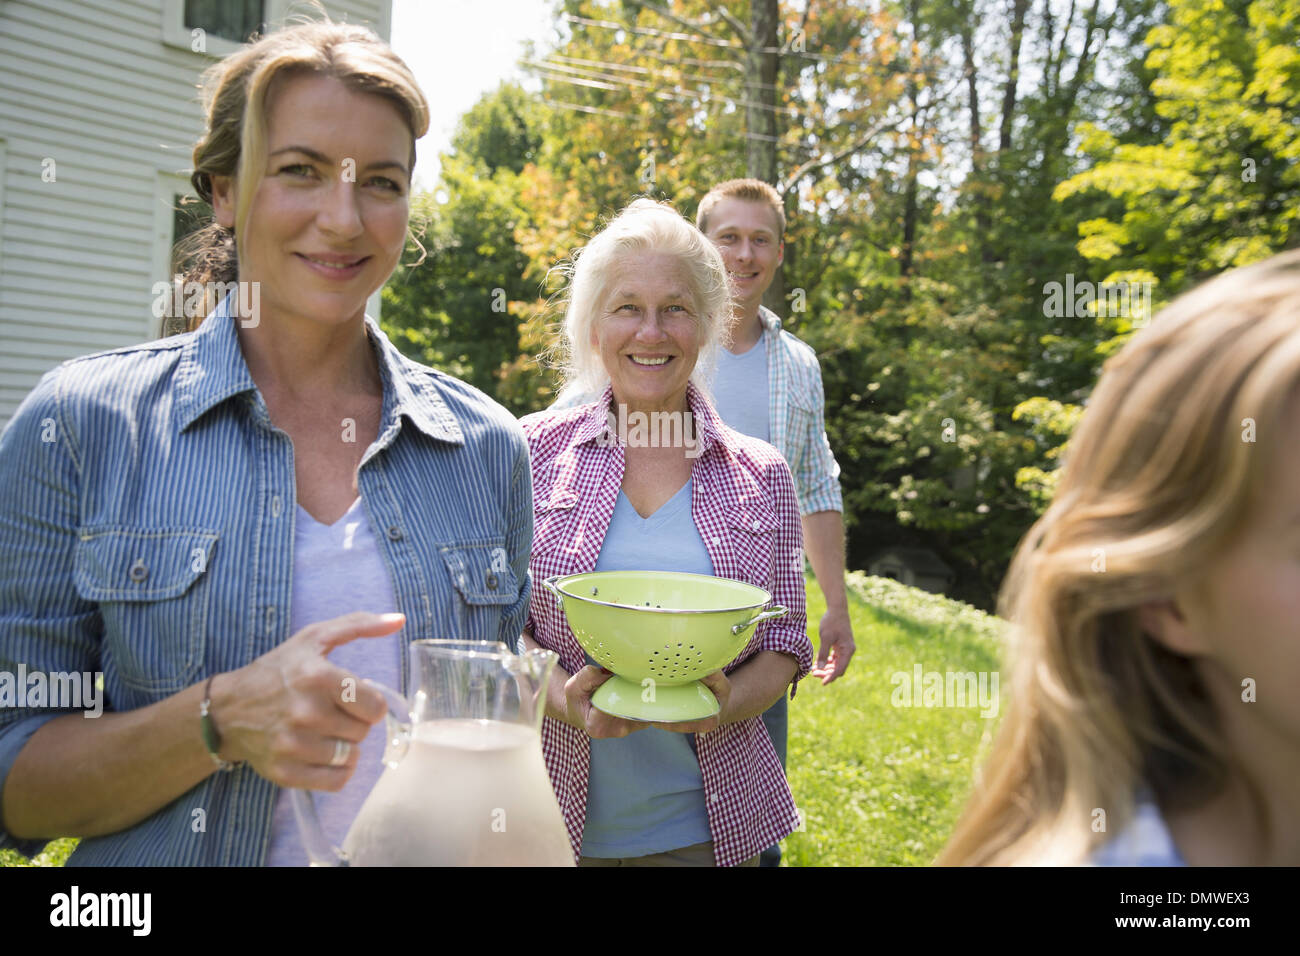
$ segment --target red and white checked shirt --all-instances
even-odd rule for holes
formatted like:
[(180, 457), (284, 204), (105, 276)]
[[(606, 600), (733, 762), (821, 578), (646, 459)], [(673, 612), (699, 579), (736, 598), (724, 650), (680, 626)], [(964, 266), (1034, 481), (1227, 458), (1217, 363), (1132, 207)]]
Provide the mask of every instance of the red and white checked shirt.
[[(747, 647), (725, 671), (730, 672), (763, 649), (787, 653), (799, 662), (794, 684), (812, 668), (812, 647), (807, 635), (799, 507), (789, 467), (774, 447), (725, 427), (708, 401), (690, 385), (687, 392), (701, 449), (692, 466), (692, 516), (717, 575), (766, 588), (790, 613), (758, 626)], [(625, 468), (624, 447), (610, 434), (608, 414), (612, 392), (609, 388), (597, 403), (528, 415), (521, 422), (529, 443), (533, 477), (535, 523), (529, 570), (534, 580), (594, 570), (614, 510)], [(800, 821), (780, 763), (760, 718), (753, 717), (695, 737), (717, 865), (738, 865), (791, 833)], [(580, 852), (585, 821), (590, 762), (590, 738), (580, 730), (547, 716), (541, 729), (544, 754), (576, 858)], [(547, 588), (532, 588), (528, 626), (538, 644), (559, 654), (561, 666), (571, 674), (585, 666), (585, 654), (568, 626), (561, 608)]]

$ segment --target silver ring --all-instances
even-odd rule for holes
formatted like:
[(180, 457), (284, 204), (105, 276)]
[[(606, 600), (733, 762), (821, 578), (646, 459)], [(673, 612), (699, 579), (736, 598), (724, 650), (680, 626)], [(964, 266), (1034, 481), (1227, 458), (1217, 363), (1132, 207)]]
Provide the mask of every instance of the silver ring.
[(346, 763), (351, 750), (352, 745), (349, 741), (336, 738), (334, 752), (328, 766), (334, 767), (338, 767), (342, 766)]

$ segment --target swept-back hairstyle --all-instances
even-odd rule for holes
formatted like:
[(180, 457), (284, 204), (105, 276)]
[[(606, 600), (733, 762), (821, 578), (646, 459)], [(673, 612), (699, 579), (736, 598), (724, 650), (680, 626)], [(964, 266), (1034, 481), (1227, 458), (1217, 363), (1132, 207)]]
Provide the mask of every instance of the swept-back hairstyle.
[(729, 180), (714, 186), (701, 200), (697, 208), (696, 220), (699, 230), (707, 234), (709, 226), (708, 221), (713, 208), (723, 200), (732, 199), (765, 204), (772, 210), (778, 227), (776, 239), (781, 241), (786, 227), (786, 217), (783, 202), (779, 193), (769, 184), (757, 178)]
[(410, 69), (373, 31), (361, 26), (324, 21), (299, 24), (270, 34), (219, 61), (206, 71), (202, 90), (207, 129), (194, 148), (192, 184), (202, 200), (212, 203), (212, 176), (233, 176), (239, 185), (234, 231), (212, 222), (179, 244), (175, 257), (187, 282), (228, 283), (237, 280), (239, 247), (246, 228), (252, 201), (265, 170), (267, 137), (267, 95), (275, 79), (287, 73), (312, 73), (336, 78), (352, 90), (384, 97), (395, 106), (413, 135), (408, 169), (414, 170), (416, 141), (429, 129), (429, 106)]
[[(1213, 560), (1236, 540), (1277, 461), (1286, 405), (1300, 386), (1300, 249), (1218, 277), (1174, 301), (1108, 361), (1069, 446), (1055, 500), (1020, 543), (1004, 583), (999, 612), (1012, 622), (1012, 685), (1008, 710), (973, 795), (938, 863), (943, 864), (1078, 863), (1129, 824), (1137, 790), (1147, 787), (1163, 810), (1191, 809), (1213, 795), (1232, 776), (1242, 780), (1268, 830), (1261, 791), (1229, 749), (1209, 697), (1191, 659), (1168, 650), (1140, 628), (1139, 606), (1172, 597), (1178, 584), (1200, 581)], [(1094, 831), (1095, 809), (1105, 810), (1106, 829)], [(1259, 441), (1246, 440), (1252, 423)]]
[(565, 391), (588, 395), (602, 391), (610, 380), (599, 356), (590, 344), (591, 332), (620, 265), (630, 254), (656, 253), (675, 257), (682, 263), (695, 314), (700, 325), (700, 352), (690, 380), (706, 393), (721, 348), (729, 334), (731, 314), (730, 290), (724, 263), (716, 247), (669, 204), (643, 198), (632, 202), (583, 248), (574, 253), (567, 267), (568, 291), (560, 360), (565, 376)]

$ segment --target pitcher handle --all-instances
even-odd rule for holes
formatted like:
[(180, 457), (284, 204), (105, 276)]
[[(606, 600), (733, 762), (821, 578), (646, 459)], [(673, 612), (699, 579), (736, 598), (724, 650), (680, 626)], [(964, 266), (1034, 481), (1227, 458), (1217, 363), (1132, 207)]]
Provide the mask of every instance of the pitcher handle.
[[(303, 844), (312, 866), (349, 866), (349, 861), (345, 853), (330, 842), (321, 827), (311, 790), (291, 789), (289, 793)], [(383, 760), (389, 768), (395, 767), (405, 754), (409, 745), (411, 716), (409, 706), (405, 698), (387, 686), (369, 679), (363, 679), (364, 683), (380, 692), (388, 706), (388, 712), (385, 716), (388, 734)]]
[(762, 611), (745, 623), (734, 625), (731, 630), (733, 635), (738, 635), (743, 631), (764, 621), (784, 616), (789, 613), (786, 607), (778, 605), (774, 605), (771, 607)]

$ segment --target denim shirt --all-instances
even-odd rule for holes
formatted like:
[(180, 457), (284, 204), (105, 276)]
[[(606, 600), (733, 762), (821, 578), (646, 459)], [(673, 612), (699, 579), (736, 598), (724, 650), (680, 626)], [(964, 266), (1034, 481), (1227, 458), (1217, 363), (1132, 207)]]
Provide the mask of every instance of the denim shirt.
[[(0, 437), (0, 672), (102, 672), (104, 711), (130, 711), (164, 699), (214, 675), (243, 667), (290, 637), (291, 577), (296, 509), (294, 450), (290, 437), (273, 425), (244, 358), (225, 302), (195, 332), (72, 360), (44, 375)], [(507, 411), (467, 384), (404, 358), (369, 317), (364, 320), (383, 382), (380, 431), (358, 467), (359, 494), (406, 621), (402, 637), (500, 640), (515, 650), (529, 604), (528, 565), (533, 513), (528, 448), (520, 427)], [(277, 787), (245, 764), (217, 773), (126, 831), (81, 840), (69, 865), (262, 865), (267, 850)], [(18, 752), (43, 723), (69, 710), (0, 705), (0, 795)], [(0, 845), (33, 855), (46, 841), (10, 838), (0, 819)]]

